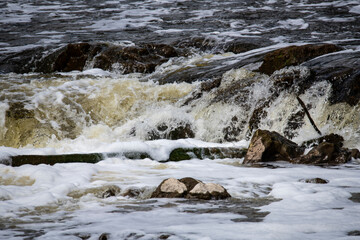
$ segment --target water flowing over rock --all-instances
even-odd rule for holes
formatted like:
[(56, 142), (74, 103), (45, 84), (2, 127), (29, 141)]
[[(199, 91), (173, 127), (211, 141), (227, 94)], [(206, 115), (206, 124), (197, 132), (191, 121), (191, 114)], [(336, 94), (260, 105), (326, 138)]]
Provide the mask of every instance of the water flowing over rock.
[(274, 51), (265, 55), (263, 64), (260, 66), (259, 71), (269, 75), (273, 73), (274, 71), (279, 70), (287, 66), (291, 66), (298, 65), (306, 61), (319, 56), (341, 50), (338, 46), (331, 44), (323, 44), (321, 45), (311, 45), (295, 46), (291, 46)]
[(200, 199), (208, 200), (213, 199), (225, 199), (231, 197), (225, 188), (218, 184), (210, 183), (204, 183), (198, 180), (192, 178), (186, 177), (188, 178), (183, 178), (179, 180), (172, 178), (167, 179), (162, 182), (152, 194), (151, 198), (177, 198)]
[(34, 54), (33, 59), (30, 59), (26, 67), (19, 64), (14, 63), (13, 70), (15, 72), (30, 72), (32, 71), (45, 73), (79, 71), (83, 71), (86, 67), (88, 65), (105, 70), (110, 70), (121, 71), (126, 74), (135, 72), (146, 73), (150, 73), (154, 71), (155, 67), (169, 60), (169, 58), (178, 56), (177, 52), (172, 46), (164, 44), (143, 44), (139, 46), (124, 47), (120, 46), (115, 46), (111, 44), (101, 43), (89, 43), (83, 42), (81, 43), (71, 43), (45, 56), (41, 57), (40, 53)]
[(310, 68), (313, 73), (313, 82), (324, 81), (328, 81), (332, 86), (332, 91), (329, 100), (331, 104), (335, 104), (343, 102), (347, 103), (351, 106), (355, 106), (359, 102), (360, 96), (360, 52), (356, 51), (346, 51), (342, 52), (336, 53), (326, 56), (322, 56), (304, 63), (304, 65)]

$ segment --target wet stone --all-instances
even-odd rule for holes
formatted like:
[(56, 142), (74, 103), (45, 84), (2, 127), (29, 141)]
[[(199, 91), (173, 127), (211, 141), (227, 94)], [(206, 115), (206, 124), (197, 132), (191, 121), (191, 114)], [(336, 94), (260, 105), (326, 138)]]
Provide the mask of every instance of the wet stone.
[(353, 231), (348, 232), (348, 234), (346, 235), (351, 236), (360, 236), (360, 231), (358, 230)]
[(300, 181), (303, 182), (308, 183), (319, 184), (326, 184), (330, 181), (320, 178), (313, 178), (311, 179), (305, 179)]
[(213, 199), (225, 199), (231, 197), (225, 188), (218, 184), (212, 183), (204, 183), (198, 180), (191, 178), (184, 178), (179, 180), (174, 178), (170, 178), (163, 181), (152, 194), (150, 198), (177, 198), (200, 199), (208, 200)]
[(304, 152), (304, 148), (300, 147), (295, 143), (287, 139), (276, 132), (272, 132), (265, 130), (258, 129), (254, 134), (251, 140), (249, 147), (244, 160), (244, 164), (251, 163), (261, 162), (274, 161), (280, 160), (289, 161), (293, 158), (300, 156)]
[(291, 46), (279, 49), (269, 53), (265, 55), (263, 63), (258, 70), (261, 72), (269, 75), (273, 73), (274, 71), (279, 70), (287, 66), (291, 66), (298, 65), (306, 61), (319, 56), (329, 53), (341, 50), (341, 48), (335, 45), (331, 44), (314, 45), (308, 44), (310, 45), (296, 46)]

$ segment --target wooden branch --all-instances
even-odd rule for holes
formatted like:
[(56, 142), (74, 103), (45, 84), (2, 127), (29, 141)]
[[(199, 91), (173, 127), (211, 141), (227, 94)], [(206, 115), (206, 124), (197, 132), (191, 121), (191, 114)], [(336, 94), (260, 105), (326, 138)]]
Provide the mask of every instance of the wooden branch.
[(297, 99), (300, 104), (305, 112), (307, 116), (310, 121), (310, 122), (316, 131), (320, 136), (322, 135), (321, 131), (318, 129), (315, 123), (311, 117), (310, 114), (307, 109), (306, 106), (302, 100), (297, 96)]

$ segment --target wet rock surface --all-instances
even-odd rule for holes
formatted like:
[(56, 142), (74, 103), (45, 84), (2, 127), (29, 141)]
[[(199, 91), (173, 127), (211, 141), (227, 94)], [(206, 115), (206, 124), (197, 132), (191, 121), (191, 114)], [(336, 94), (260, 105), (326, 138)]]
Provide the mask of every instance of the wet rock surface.
[(294, 158), (300, 156), (304, 152), (304, 148), (300, 147), (295, 143), (287, 139), (276, 132), (272, 132), (265, 130), (258, 129), (254, 134), (251, 140), (248, 151), (246, 155), (244, 160), (244, 164), (260, 162), (275, 161), (281, 160), (285, 161), (289, 161)]
[(274, 51), (265, 55), (263, 64), (260, 66), (259, 71), (269, 75), (273, 73), (274, 71), (279, 70), (287, 66), (291, 66), (298, 65), (306, 61), (319, 56), (341, 50), (338, 46), (331, 44), (323, 44), (321, 45), (311, 45), (295, 46), (291, 46)]
[(198, 180), (191, 178), (187, 177), (179, 180), (178, 179), (170, 178), (163, 181), (152, 194), (150, 198), (177, 198), (200, 199), (208, 200), (213, 199), (225, 199), (231, 197), (225, 188), (218, 184), (212, 183), (204, 183)]
[(360, 52), (341, 52), (339, 53), (321, 57), (304, 63), (304, 65), (310, 68), (314, 75), (313, 81), (328, 81), (332, 86), (332, 92), (329, 100), (331, 104), (334, 104), (344, 102), (351, 106), (355, 106), (359, 102), (360, 96)]
[(303, 154), (305, 148), (304, 146), (300, 146), (277, 133), (259, 129), (254, 134), (251, 140), (249, 148), (244, 160), (244, 164), (272, 161), (286, 161), (297, 164), (321, 165), (322, 166), (343, 164), (348, 162), (353, 158), (358, 158), (360, 155), (358, 149), (353, 149), (343, 148), (343, 140), (342, 136), (335, 134), (331, 134), (306, 142), (314, 147), (306, 154)]
[(303, 182), (308, 183), (319, 184), (327, 184), (329, 181), (325, 179), (319, 178), (314, 178), (310, 179), (304, 179), (300, 181)]

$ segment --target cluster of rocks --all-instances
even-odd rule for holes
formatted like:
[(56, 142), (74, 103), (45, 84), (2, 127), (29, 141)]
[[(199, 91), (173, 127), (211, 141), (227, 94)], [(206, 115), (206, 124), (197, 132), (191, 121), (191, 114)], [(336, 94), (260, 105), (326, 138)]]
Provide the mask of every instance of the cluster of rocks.
[[(309, 141), (300, 146), (297, 144), (282, 136), (277, 132), (258, 129), (254, 134), (252, 138), (246, 155), (244, 160), (244, 164), (249, 164), (261, 162), (286, 161), (297, 164), (326, 165), (336, 165), (345, 163), (349, 161), (353, 158), (360, 158), (360, 150), (344, 148), (343, 143), (344, 139), (340, 135), (334, 134), (327, 135), (311, 141)], [(312, 149), (308, 153), (304, 153), (306, 146), (312, 146)]]
[(164, 180), (156, 189), (151, 196), (151, 198), (176, 198), (199, 199), (209, 200), (212, 199), (225, 199), (231, 197), (230, 195), (224, 187), (218, 184), (212, 183), (204, 183), (199, 180), (193, 178), (187, 177), (181, 179), (169, 178)]

